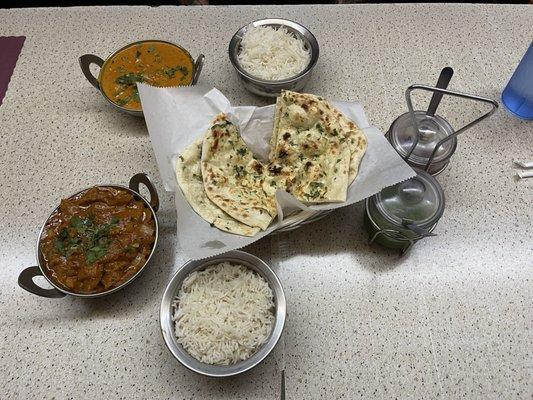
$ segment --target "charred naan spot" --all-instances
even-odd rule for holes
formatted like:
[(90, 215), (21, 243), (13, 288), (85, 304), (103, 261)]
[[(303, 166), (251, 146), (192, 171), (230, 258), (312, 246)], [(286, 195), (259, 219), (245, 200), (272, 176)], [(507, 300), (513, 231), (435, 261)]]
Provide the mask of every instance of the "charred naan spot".
[(245, 218), (248, 218), (250, 216), (246, 213), (244, 213), (241, 215)]
[(288, 154), (286, 150), (282, 148), (278, 153), (279, 158), (283, 158), (287, 156)]
[(282, 171), (282, 167), (278, 165), (270, 165), (268, 169), (270, 170), (268, 171), (274, 174), (278, 174)]
[(219, 140), (218, 142), (218, 137), (216, 137), (213, 143), (212, 148), (214, 150), (216, 150), (218, 148)]
[(321, 109), (319, 109), (319, 114), (322, 115), (324, 114), (324, 111)]
[(349, 128), (353, 128), (351, 129), (355, 128), (355, 125), (351, 122), (348, 123)]
[(310, 106), (306, 103), (303, 103), (301, 106), (303, 109), (307, 111), (309, 107)]
[(289, 132), (285, 132), (282, 137), (283, 137), (283, 138), (286, 142), (290, 137), (291, 136)]
[(208, 191), (213, 191), (213, 187), (209, 186), (207, 188)]
[(259, 174), (261, 174), (263, 171), (263, 167), (260, 163), (256, 162), (258, 163), (253, 163), (255, 164), (251, 167)]
[(309, 147), (310, 146), (306, 143), (305, 142), (302, 146), (306, 151)]
[(309, 169), (312, 165), (313, 164), (309, 161), (307, 161), (305, 165), (305, 170), (308, 171)]

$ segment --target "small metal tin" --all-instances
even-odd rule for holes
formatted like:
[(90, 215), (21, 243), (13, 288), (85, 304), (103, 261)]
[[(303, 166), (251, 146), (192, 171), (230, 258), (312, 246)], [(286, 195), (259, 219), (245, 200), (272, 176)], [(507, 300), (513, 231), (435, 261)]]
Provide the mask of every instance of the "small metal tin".
[[(386, 136), (394, 148), (408, 164), (415, 168), (423, 169), (433, 175), (437, 175), (445, 169), (457, 147), (457, 136), (487, 118), (495, 112), (498, 106), (497, 102), (490, 99), (436, 87), (430, 87), (425, 85), (415, 84), (407, 88), (405, 95), (407, 105), (409, 111), (396, 119), (392, 124)], [(411, 94), (415, 90), (419, 90), (431, 92), (440, 96), (446, 95), (488, 104), (491, 106), (490, 110), (474, 120), (455, 130), (451, 126), (444, 118), (434, 114), (435, 110), (427, 111), (414, 110)]]
[[(240, 374), (253, 368), (263, 361), (272, 351), (282, 335), (286, 316), (286, 299), (280, 282), (273, 270), (259, 258), (243, 251), (234, 250), (224, 254), (197, 261), (191, 260), (184, 264), (171, 279), (165, 290), (161, 304), (160, 317), (161, 331), (165, 342), (172, 355), (185, 367), (199, 374), (212, 377), (228, 377)], [(221, 263), (226, 262), (244, 265), (254, 271), (266, 280), (273, 292), (275, 307), (275, 321), (269, 337), (264, 345), (254, 354), (250, 358), (232, 365), (212, 365), (200, 362), (191, 356), (176, 340), (173, 317), (174, 305), (174, 300), (180, 289), (185, 278), (192, 272), (202, 270), (209, 266)]]
[[(184, 52), (190, 60), (193, 66), (192, 80), (190, 85), (195, 85), (199, 78), (204, 62), (205, 58), (203, 54), (200, 54), (195, 62), (187, 50), (176, 44), (170, 42), (159, 40), (144, 40), (131, 43), (119, 49), (109, 56), (105, 61), (96, 55), (90, 54), (86, 54), (79, 57), (79, 62), (81, 70), (86, 78), (95, 88), (99, 90), (104, 98), (117, 109), (129, 114), (141, 117), (143, 116), (142, 110), (135, 110), (129, 109), (114, 102), (110, 99), (100, 87), (100, 80), (105, 69), (106, 63), (113, 59), (116, 54), (132, 46), (149, 42), (154, 42), (167, 44), (177, 48)], [(90, 70), (91, 64), (97, 64), (100, 68), (98, 78), (93, 75)]]
[[(319, 53), (319, 45), (314, 35), (305, 27), (293, 21), (273, 18), (254, 21), (247, 25), (240, 28), (233, 36), (230, 42), (228, 51), (230, 60), (245, 88), (251, 92), (258, 95), (268, 97), (276, 97), (284, 90), (301, 91), (309, 79), (312, 71), (318, 61)], [(311, 58), (306, 68), (294, 77), (276, 81), (260, 79), (250, 74), (243, 69), (240, 64), (237, 56), (240, 49), (240, 44), (243, 36), (248, 28), (258, 26), (271, 26), (275, 28), (283, 26), (290, 32), (302, 39), (311, 52)]]
[[(156, 213), (159, 207), (159, 200), (157, 192), (150, 179), (145, 173), (139, 173), (130, 178), (129, 187), (111, 184), (93, 186), (77, 192), (69, 197), (73, 197), (92, 188), (99, 187), (113, 187), (129, 191), (137, 199), (141, 200), (151, 212), (155, 225), (155, 239), (150, 253), (144, 265), (132, 276), (127, 280), (118, 286), (103, 292), (89, 294), (72, 292), (55, 282), (48, 272), (42, 265), (42, 255), (40, 249), (40, 242), (47, 222), (58, 209), (54, 209), (42, 226), (36, 244), (36, 254), (37, 266), (28, 267), (21, 272), (18, 278), (18, 283), (20, 287), (27, 291), (39, 296), (51, 298), (60, 298), (69, 295), (77, 297), (90, 298), (101, 297), (115, 292), (125, 287), (140, 275), (148, 264), (157, 246), (159, 229)], [(46, 289), (37, 285), (32, 279), (37, 276), (43, 276), (54, 288), (50, 289)], [(140, 195), (140, 184), (144, 185), (148, 188), (150, 195), (149, 201)]]
[[(394, 148), (406, 161), (410, 165), (415, 168), (424, 169), (428, 164), (433, 151), (439, 142), (454, 133), (452, 126), (443, 118), (437, 115), (433, 116), (427, 115), (425, 111), (416, 110), (414, 113), (420, 134), (417, 142), (417, 128), (413, 125), (411, 116), (408, 112), (401, 115), (393, 122), (386, 136)], [(428, 172), (433, 175), (437, 175), (445, 169), (449, 162), (457, 147), (457, 139), (454, 137), (446, 141), (437, 150), (429, 167)]]
[(370, 235), (370, 242), (376, 242), (388, 248), (399, 249), (404, 253), (417, 241), (425, 237), (434, 236), (431, 232), (434, 230), (444, 211), (445, 203), (444, 193), (440, 185), (433, 176), (422, 170), (416, 170), (417, 176), (384, 189), (379, 193), (366, 200), (365, 215), (365, 226)]

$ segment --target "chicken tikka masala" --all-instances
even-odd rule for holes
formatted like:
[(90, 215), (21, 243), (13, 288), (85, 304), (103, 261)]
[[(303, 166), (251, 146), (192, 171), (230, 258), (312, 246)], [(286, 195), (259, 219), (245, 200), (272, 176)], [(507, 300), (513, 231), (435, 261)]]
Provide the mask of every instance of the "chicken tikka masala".
[(150, 255), (155, 239), (155, 225), (151, 211), (143, 201), (137, 199), (127, 190), (115, 187), (102, 186), (89, 189), (70, 198), (62, 200), (58, 209), (49, 219), (44, 228), (40, 243), (43, 265), (53, 280), (69, 291), (86, 294), (106, 291), (123, 283), (141, 269)]

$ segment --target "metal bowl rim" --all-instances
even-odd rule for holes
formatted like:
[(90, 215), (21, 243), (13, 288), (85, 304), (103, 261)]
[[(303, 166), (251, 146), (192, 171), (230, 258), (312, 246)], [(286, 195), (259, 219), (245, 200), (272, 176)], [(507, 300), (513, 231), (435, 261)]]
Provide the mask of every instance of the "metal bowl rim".
[[(238, 73), (248, 79), (255, 84), (264, 85), (283, 85), (292, 83), (311, 73), (317, 62), (319, 57), (319, 44), (314, 35), (309, 29), (297, 22), (291, 20), (279, 18), (269, 18), (267, 19), (261, 19), (253, 21), (243, 26), (235, 32), (230, 41), (228, 50), (230, 61)], [(251, 26), (262, 26), (277, 25), (292, 28), (291, 33), (294, 29), (304, 41), (310, 45), (311, 55), (309, 62), (303, 70), (296, 75), (282, 80), (265, 80), (254, 76), (244, 70), (236, 58), (238, 47), (242, 39), (242, 36), (248, 27)], [(300, 32), (300, 29), (310, 36), (311, 40), (306, 37), (304, 33)]]
[[(258, 365), (272, 353), (283, 333), (286, 317), (286, 299), (282, 285), (277, 275), (268, 264), (258, 257), (246, 252), (238, 250), (233, 250), (226, 253), (199, 260), (189, 260), (176, 271), (165, 288), (160, 307), (160, 329), (166, 346), (175, 359), (188, 369), (201, 375), (218, 378), (235, 376), (250, 370)], [(169, 341), (176, 347), (181, 347), (186, 355), (186, 350), (176, 341), (172, 319), (172, 314), (168, 312), (168, 306), (172, 307), (172, 300), (179, 290), (183, 281), (190, 273), (223, 261), (238, 262), (255, 265), (260, 270), (252, 269), (257, 273), (271, 286), (270, 279), (264, 274), (263, 269), (269, 273), (276, 287), (280, 291), (277, 296), (275, 288), (271, 287), (276, 301), (275, 321), (268, 339), (251, 357), (236, 364), (219, 366), (206, 364), (209, 368), (220, 368), (221, 372), (217, 373), (211, 373), (190, 365), (179, 353), (175, 353)], [(171, 338), (166, 337), (164, 323), (168, 321), (171, 325)], [(244, 366), (233, 372), (228, 373), (223, 370), (243, 364)], [(173, 285), (177, 286), (176, 293), (170, 293)], [(180, 274), (184, 274), (181, 280), (177, 281)], [(199, 361), (188, 355), (199, 364), (204, 364)], [(256, 356), (262, 352), (261, 356)], [(245, 258), (253, 260), (252, 262)], [(255, 357), (257, 358), (249, 363)]]
[(156, 213), (150, 204), (141, 194), (126, 186), (114, 184), (102, 184), (100, 185), (95, 185), (78, 191), (67, 198), (71, 198), (81, 193), (94, 188), (103, 187), (112, 187), (126, 190), (139, 197), (150, 210), (155, 223), (155, 239), (150, 253), (147, 259), (141, 268), (127, 280), (120, 285), (106, 291), (95, 293), (80, 293), (68, 291), (57, 284), (50, 278), (48, 276), (41, 264), (39, 254), (40, 256), (40, 243), (46, 224), (58, 209), (59, 205), (51, 212), (41, 227), (37, 240), (36, 247), (36, 258), (37, 264), (44, 278), (56, 289), (68, 295), (85, 298), (95, 298), (105, 296), (121, 289), (137, 278), (146, 267), (152, 257), (157, 245), (159, 233), (159, 226)]

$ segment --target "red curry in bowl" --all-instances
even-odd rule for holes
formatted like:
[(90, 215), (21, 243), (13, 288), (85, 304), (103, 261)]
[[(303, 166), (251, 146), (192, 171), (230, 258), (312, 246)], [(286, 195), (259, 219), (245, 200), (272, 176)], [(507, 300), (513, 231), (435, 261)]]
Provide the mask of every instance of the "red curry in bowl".
[(100, 293), (119, 286), (133, 276), (143, 267), (151, 253), (156, 237), (156, 230), (151, 211), (142, 200), (136, 199), (129, 190), (108, 186), (97, 186), (62, 201), (56, 212), (46, 222), (40, 241), (40, 251), (42, 255), (43, 267), (54, 282), (69, 291), (82, 294)]

